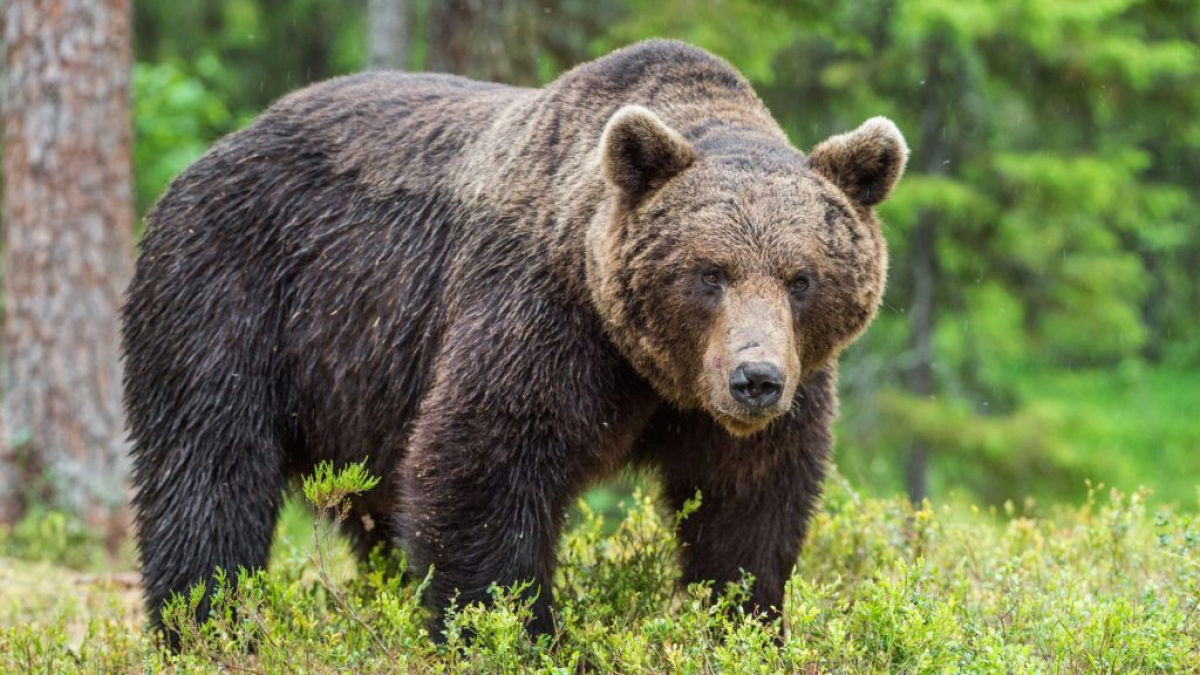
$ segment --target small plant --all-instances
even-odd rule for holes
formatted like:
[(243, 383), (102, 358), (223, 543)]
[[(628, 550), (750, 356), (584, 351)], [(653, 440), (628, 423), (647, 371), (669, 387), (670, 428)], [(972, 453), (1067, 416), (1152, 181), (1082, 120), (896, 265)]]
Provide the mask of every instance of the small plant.
[(330, 462), (321, 462), (316, 467), (313, 475), (303, 478), (302, 491), (306, 498), (316, 509), (314, 533), (314, 561), (321, 585), (333, 599), (338, 609), (360, 626), (382, 652), (390, 653), (389, 647), (355, 608), (341, 583), (334, 580), (330, 574), (328, 565), (330, 547), (335, 528), (347, 518), (352, 505), (350, 497), (369, 491), (379, 483), (379, 478), (370, 475), (362, 462), (349, 464), (336, 472)]
[(339, 522), (345, 519), (351, 505), (349, 500), (351, 496), (369, 491), (379, 483), (379, 478), (370, 475), (362, 462), (348, 464), (339, 471), (335, 471), (332, 463), (323, 461), (316, 466), (313, 474), (303, 479), (302, 490), (307, 500), (314, 505), (320, 514), (334, 514), (334, 521)]

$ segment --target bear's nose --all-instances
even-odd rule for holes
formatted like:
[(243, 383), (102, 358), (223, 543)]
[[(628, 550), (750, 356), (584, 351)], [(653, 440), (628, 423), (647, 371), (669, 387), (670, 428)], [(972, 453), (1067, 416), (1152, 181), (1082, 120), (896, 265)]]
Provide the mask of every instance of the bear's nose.
[(748, 405), (757, 412), (766, 409), (779, 401), (783, 388), (783, 374), (777, 366), (768, 362), (757, 361), (741, 363), (732, 373), (729, 380), (730, 392), (735, 399)]

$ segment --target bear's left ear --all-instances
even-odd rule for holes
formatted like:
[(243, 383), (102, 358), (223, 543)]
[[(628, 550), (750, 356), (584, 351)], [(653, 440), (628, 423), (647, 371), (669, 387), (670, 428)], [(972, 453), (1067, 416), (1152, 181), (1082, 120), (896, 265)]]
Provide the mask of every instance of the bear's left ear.
[(883, 201), (889, 194), (903, 172), (908, 158), (909, 150), (902, 134), (892, 121), (884, 117), (872, 117), (853, 131), (833, 136), (816, 146), (809, 156), (810, 167), (834, 183), (853, 200), (864, 206), (871, 207)]
[(638, 105), (628, 105), (619, 109), (607, 122), (601, 140), (601, 158), (604, 175), (609, 182), (619, 189), (629, 205), (636, 204), (692, 164), (696, 157), (694, 149), (679, 133), (669, 127), (651, 110)]

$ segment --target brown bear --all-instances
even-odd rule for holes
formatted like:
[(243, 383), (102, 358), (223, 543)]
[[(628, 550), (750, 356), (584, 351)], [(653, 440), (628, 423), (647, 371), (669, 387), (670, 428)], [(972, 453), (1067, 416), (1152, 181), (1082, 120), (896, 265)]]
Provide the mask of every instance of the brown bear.
[(449, 76), (374, 72), (322, 82), (284, 97), (248, 127), (223, 139), (174, 181), (151, 214), (124, 312), (125, 388), (135, 459), (136, 514), (147, 601), (154, 622), (169, 596), (210, 578), (216, 568), (263, 567), (287, 483), (321, 461), (366, 463), (382, 484), (355, 502), (349, 530), (362, 552), (381, 542), (405, 548), (415, 564), (435, 566), (428, 598), (436, 617), (456, 593), (459, 604), (486, 599), (489, 585), (532, 581), (535, 632), (552, 630), (550, 584), (563, 514), (584, 486), (632, 462), (657, 472), (672, 508), (700, 492), (703, 504), (679, 528), (683, 581), (727, 582), (754, 575), (748, 610), (776, 613), (821, 485), (836, 405), (835, 358), (871, 322), (884, 287), (887, 251), (873, 210), (904, 171), (908, 148), (894, 124), (880, 117), (820, 144), (807, 156), (794, 149), (746, 80), (728, 62), (686, 44), (654, 39), (576, 67), (542, 89), (524, 89)]

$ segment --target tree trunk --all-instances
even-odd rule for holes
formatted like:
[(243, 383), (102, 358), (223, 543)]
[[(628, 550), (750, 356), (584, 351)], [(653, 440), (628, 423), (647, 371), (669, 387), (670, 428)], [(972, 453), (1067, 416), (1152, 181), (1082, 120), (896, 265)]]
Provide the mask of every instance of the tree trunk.
[(521, 85), (536, 85), (538, 81), (538, 46), (542, 41), (543, 15), (556, 16), (555, 1), (530, 2), (523, 0), (440, 0), (431, 6), (428, 65), (431, 71), (453, 73), (482, 80)]
[[(918, 214), (917, 222), (910, 235), (908, 257), (905, 262), (911, 276), (911, 297), (908, 353), (910, 364), (904, 375), (905, 385), (911, 394), (925, 398), (935, 396), (937, 387), (933, 366), (940, 264), (937, 247), (939, 215), (926, 208)], [(946, 71), (947, 54), (940, 37), (936, 37), (927, 44), (927, 77), (933, 84), (925, 99), (920, 136), (920, 170), (923, 175), (936, 176), (946, 173), (946, 164), (952, 157), (947, 131), (950, 102), (955, 100), (953, 91), (945, 81), (951, 74)], [(917, 438), (910, 443), (905, 465), (906, 488), (911, 502), (918, 505), (929, 496), (928, 481), (929, 448), (927, 441)]]
[(36, 498), (78, 514), (113, 541), (124, 530), (127, 466), (118, 343), (118, 306), (131, 269), (132, 230), (130, 85), (131, 81), (130, 0), (5, 0), (2, 17), (6, 80), (3, 112), (4, 240), (3, 261), (5, 306), (0, 429), (0, 520), (12, 521)]
[(407, 8), (407, 0), (368, 0), (369, 59), (369, 67), (373, 69), (391, 69), (402, 70), (408, 67), (409, 38)]
[[(935, 390), (933, 363), (933, 342), (936, 319), (936, 297), (938, 264), (936, 248), (936, 216), (928, 211), (922, 211), (911, 237), (910, 254), (906, 263), (911, 269), (913, 287), (910, 311), (909, 355), (912, 361), (905, 378), (907, 387), (912, 394), (924, 397), (934, 396)], [(905, 469), (906, 488), (911, 502), (918, 505), (929, 496), (928, 483), (928, 448), (924, 440), (916, 439), (910, 443)]]

